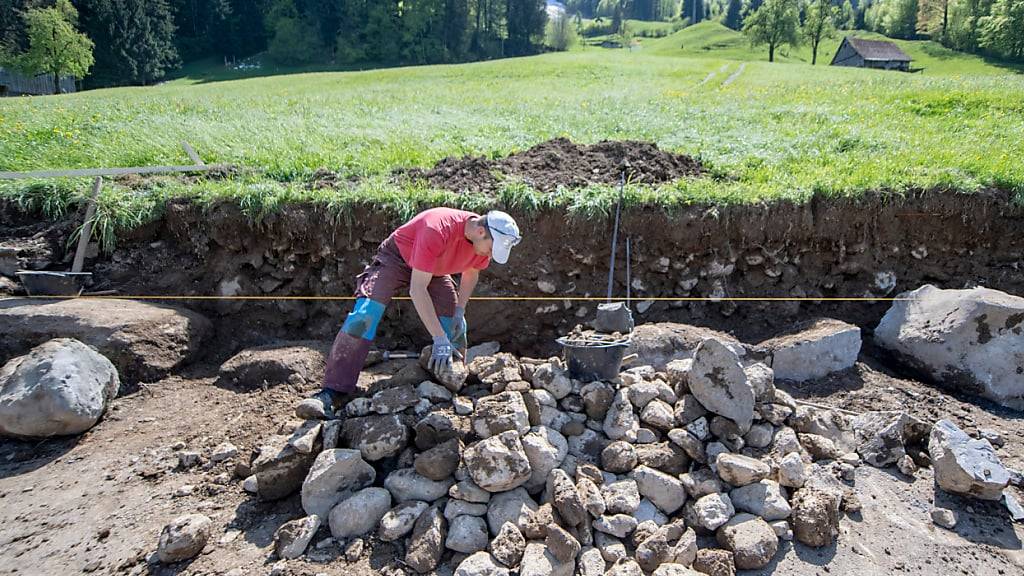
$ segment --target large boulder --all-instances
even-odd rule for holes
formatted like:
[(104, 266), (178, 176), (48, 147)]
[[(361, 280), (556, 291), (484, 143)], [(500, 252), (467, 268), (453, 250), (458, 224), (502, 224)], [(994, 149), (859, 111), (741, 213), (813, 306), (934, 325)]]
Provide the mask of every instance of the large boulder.
[(359, 451), (347, 449), (330, 449), (322, 452), (317, 456), (302, 485), (301, 492), (302, 505), (307, 514), (326, 519), (330, 511), (337, 503), (351, 496), (354, 492), (370, 485), (374, 482), (376, 475), (375, 469), (363, 460)]
[(300, 341), (296, 342), (284, 342), (256, 347), (243, 350), (231, 358), (220, 367), (219, 382), (240, 386), (247, 389), (253, 389), (287, 383), (301, 384), (322, 382), (329, 345), (319, 341)]
[(706, 410), (730, 419), (738, 426), (740, 434), (744, 434), (750, 429), (753, 419), (755, 397), (753, 389), (742, 366), (738, 355), (724, 342), (712, 338), (700, 343), (694, 353), (693, 363), (689, 376), (690, 391)]
[(790, 333), (776, 337), (760, 343), (755, 350), (766, 355), (766, 363), (773, 369), (775, 378), (796, 381), (802, 381), (820, 378), (834, 372), (844, 370), (851, 367), (856, 363), (861, 347), (861, 333), (857, 326), (833, 319), (819, 319), (800, 326)]
[(0, 434), (19, 438), (42, 438), (51, 436), (80, 434), (95, 425), (105, 412), (108, 404), (118, 393), (120, 380), (114, 365), (94, 349), (77, 340), (62, 338), (49, 341), (31, 350), (29, 354), (13, 359), (0, 369)]
[(941, 420), (933, 427), (929, 440), (929, 454), (932, 460), (936, 482), (942, 489), (952, 493), (988, 500), (999, 500), (1010, 479), (1010, 473), (1003, 467), (988, 440), (974, 440), (948, 420)]
[(709, 339), (717, 339), (741, 356), (746, 353), (743, 344), (726, 334), (702, 327), (672, 323), (651, 323), (637, 326), (630, 335), (631, 341), (627, 354), (639, 354), (635, 364), (639, 366), (646, 365), (652, 366), (657, 370), (665, 370), (667, 365), (672, 361), (692, 358), (694, 349), (703, 341)]
[(474, 482), (482, 488), (490, 492), (504, 492), (522, 485), (530, 479), (532, 472), (529, 460), (517, 432), (510, 430), (476, 443), (467, 448), (464, 453), (464, 461)]
[(56, 337), (73, 338), (94, 347), (115, 365), (123, 378), (130, 380), (153, 380), (192, 360), (202, 348), (202, 344), (212, 331), (212, 325), (205, 317), (186, 309), (127, 300), (70, 299), (66, 300), (11, 300), (0, 300), (0, 357), (11, 357), (23, 354), (33, 347)]
[(926, 285), (916, 290), (901, 294), (882, 319), (874, 332), (876, 342), (893, 353), (910, 367), (952, 389), (981, 395), (1008, 407), (1024, 411), (1024, 376), (1020, 373), (1024, 362), (1024, 298), (985, 288), (946, 290)]

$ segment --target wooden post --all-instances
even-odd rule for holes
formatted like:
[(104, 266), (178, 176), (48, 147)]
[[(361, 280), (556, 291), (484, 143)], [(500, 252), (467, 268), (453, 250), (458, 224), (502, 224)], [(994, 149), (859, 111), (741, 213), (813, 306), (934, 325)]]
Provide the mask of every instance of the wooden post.
[(97, 201), (102, 185), (102, 177), (97, 176), (94, 181), (91, 196), (88, 202), (86, 213), (71, 272), (76, 273), (82, 272), (83, 267), (88, 245), (91, 237)]

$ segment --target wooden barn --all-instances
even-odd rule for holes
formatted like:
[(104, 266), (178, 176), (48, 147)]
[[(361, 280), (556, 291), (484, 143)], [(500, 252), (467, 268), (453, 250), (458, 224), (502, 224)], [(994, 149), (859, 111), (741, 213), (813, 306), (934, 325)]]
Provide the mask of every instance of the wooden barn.
[(846, 66), (893, 70), (909, 71), (911, 58), (895, 44), (889, 41), (870, 40), (847, 36), (843, 40), (831, 62), (832, 66)]
[[(22, 75), (0, 67), (0, 97), (9, 96), (32, 95), (46, 95), (54, 93), (54, 86), (53, 77), (45, 74), (33, 77)], [(74, 77), (63, 77), (60, 83), (62, 93), (75, 92), (76, 88)]]

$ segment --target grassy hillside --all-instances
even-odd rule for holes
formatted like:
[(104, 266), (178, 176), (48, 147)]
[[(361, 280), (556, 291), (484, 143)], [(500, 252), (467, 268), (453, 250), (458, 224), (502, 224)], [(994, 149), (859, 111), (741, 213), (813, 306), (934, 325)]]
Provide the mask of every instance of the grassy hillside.
[[(148, 218), (171, 196), (190, 196), (203, 200), (236, 196), (255, 216), (288, 201), (313, 199), (342, 209), (367, 202), (406, 212), (427, 201), (479, 207), (491, 199), (448, 194), (395, 182), (388, 176), (395, 167), (428, 166), (448, 155), (500, 156), (561, 135), (586, 144), (604, 139), (645, 139), (672, 150), (698, 155), (725, 179), (701, 178), (658, 188), (630, 188), (628, 200), (669, 206), (694, 201), (753, 202), (775, 198), (803, 199), (815, 192), (839, 195), (917, 187), (949, 187), (967, 191), (991, 185), (1024, 192), (1024, 77), (1017, 75), (915, 75), (798, 64), (741, 63), (708, 55), (667, 57), (647, 48), (638, 52), (599, 49), (474, 64), (283, 76), (201, 84), (111, 89), (54, 97), (0, 100), (0, 170), (186, 163), (179, 141), (190, 141), (207, 162), (232, 163), (246, 168), (241, 175), (225, 180), (152, 179), (140, 194), (115, 185), (106, 188), (101, 209), (109, 230)], [(0, 182), (0, 194), (57, 212), (86, 191), (86, 182)], [(502, 200), (526, 205), (557, 204), (584, 213), (606, 210), (615, 195), (606, 188), (544, 196), (511, 182)], [(320, 166), (360, 179), (351, 189), (309, 191), (304, 181)], [(683, 32), (713, 37), (721, 31), (697, 26)]]
[[(753, 47), (742, 33), (730, 29), (715, 21), (705, 21), (663, 38), (643, 40), (643, 51), (659, 55), (722, 58), (749, 61), (768, 61), (767, 46)], [(1001, 75), (1024, 72), (1024, 66), (997, 62), (974, 55), (953, 51), (935, 42), (921, 41), (891, 40), (899, 46), (913, 59), (912, 68), (923, 68), (923, 74), (929, 76)], [(892, 40), (884, 36), (862, 30), (852, 31), (839, 31), (834, 38), (824, 40), (819, 48), (818, 65), (828, 65), (845, 34), (871, 39)], [(776, 51), (776, 61), (786, 63), (803, 63), (810, 64), (812, 59), (811, 48), (806, 44), (797, 48), (783, 47)]]

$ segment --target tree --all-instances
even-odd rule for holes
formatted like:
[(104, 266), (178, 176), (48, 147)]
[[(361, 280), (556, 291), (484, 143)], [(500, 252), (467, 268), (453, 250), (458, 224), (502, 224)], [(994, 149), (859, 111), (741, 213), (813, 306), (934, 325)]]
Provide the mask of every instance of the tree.
[(506, 0), (506, 18), (507, 38), (505, 55), (510, 56), (526, 55), (535, 52), (535, 47), (543, 41), (547, 19), (546, 0)]
[(919, 0), (919, 9), (917, 17), (917, 31), (928, 35), (931, 39), (945, 43), (948, 31), (950, 4), (950, 0)]
[(996, 0), (992, 7), (991, 14), (980, 19), (981, 36), (980, 41), (981, 46), (1005, 58), (1017, 60), (1024, 59), (1024, 0)]
[(568, 15), (563, 13), (557, 17), (550, 20), (547, 33), (547, 45), (552, 49), (558, 51), (566, 51), (575, 43), (575, 31)]
[(797, 30), (799, 21), (797, 0), (766, 0), (757, 11), (747, 16), (742, 31), (747, 34), (754, 46), (767, 44), (769, 48), (769, 61), (774, 63), (774, 56), (776, 48), (785, 44), (796, 46), (800, 43)]
[(812, 50), (812, 65), (815, 65), (820, 44), (823, 39), (830, 38), (835, 35), (835, 21), (838, 10), (831, 4), (831, 0), (812, 0), (807, 8), (803, 31), (803, 37), (810, 43)]
[(175, 29), (173, 15), (166, 0), (83, 0), (80, 5), (83, 27), (96, 44), (95, 54), (96, 60), (93, 74), (86, 80), (96, 86), (103, 86), (121, 84), (149, 84), (162, 78), (181, 63), (174, 41)]
[(738, 30), (742, 29), (743, 22), (742, 11), (742, 4), (741, 0), (729, 0), (725, 15), (723, 22), (725, 26), (734, 30)]
[(325, 49), (320, 39), (319, 32), (313, 24), (301, 17), (281, 17), (275, 22), (273, 35), (268, 46), (268, 54), (276, 62), (287, 65), (294, 65), (305, 64), (321, 60), (325, 57)]
[(853, 6), (850, 0), (845, 0), (838, 9), (836, 17), (836, 27), (845, 30), (850, 30), (856, 28), (856, 10)]
[(53, 7), (32, 9), (23, 14), (28, 43), (28, 50), (18, 55), (8, 55), (3, 59), (11, 61), (15, 68), (31, 76), (46, 74), (52, 78), (54, 93), (61, 93), (60, 81), (62, 77), (69, 76), (82, 79), (94, 64), (93, 43), (88, 37), (77, 30), (78, 13), (69, 0), (57, 0)]
[(867, 28), (891, 37), (909, 39), (916, 38), (918, 6), (918, 0), (880, 0), (870, 5), (865, 14), (865, 23)]

